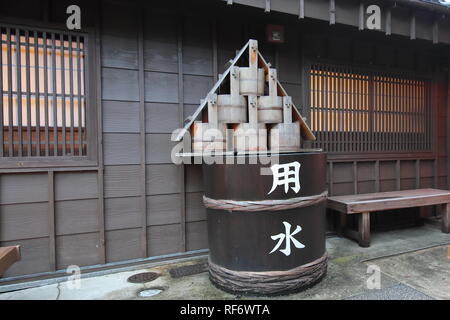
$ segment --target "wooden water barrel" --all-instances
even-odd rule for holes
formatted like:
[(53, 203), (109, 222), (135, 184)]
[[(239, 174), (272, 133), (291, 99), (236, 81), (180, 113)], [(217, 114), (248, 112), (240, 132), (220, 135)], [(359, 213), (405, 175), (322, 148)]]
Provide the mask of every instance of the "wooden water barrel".
[(258, 99), (258, 121), (262, 123), (279, 123), (283, 121), (283, 104), (282, 97), (278, 96), (260, 96)]
[(216, 128), (212, 125), (208, 123), (203, 123), (200, 121), (194, 121), (193, 125), (192, 140), (192, 148), (193, 152), (199, 152), (224, 151), (226, 148), (226, 138), (225, 140), (226, 124), (219, 124), (218, 128)]
[[(239, 155), (227, 160), (222, 164), (203, 165), (204, 203), (207, 209), (207, 217), (209, 252), (209, 273), (212, 283), (223, 290), (237, 294), (260, 295), (276, 295), (300, 291), (315, 284), (325, 276), (327, 268), (327, 257), (325, 243), (326, 219), (326, 155), (320, 152), (279, 154), (279, 163), (290, 175), (298, 169), (298, 187), (293, 181), (286, 187), (277, 183), (274, 190), (273, 175), (261, 175), (261, 168), (271, 172), (272, 164), (261, 164), (254, 159), (257, 155)], [(282, 172), (279, 167), (275, 172)]]
[(293, 123), (280, 123), (275, 125), (270, 129), (269, 136), (269, 147), (272, 152), (291, 152), (300, 150), (301, 137), (300, 130), (300, 125), (298, 121)]
[(218, 95), (217, 99), (218, 121), (225, 123), (242, 123), (247, 122), (247, 102), (244, 96), (222, 95)]
[(257, 69), (257, 76), (255, 77), (255, 73), (253, 69), (248, 67), (239, 67), (240, 85), (240, 95), (263, 95), (264, 93), (265, 78), (264, 69), (261, 68)]

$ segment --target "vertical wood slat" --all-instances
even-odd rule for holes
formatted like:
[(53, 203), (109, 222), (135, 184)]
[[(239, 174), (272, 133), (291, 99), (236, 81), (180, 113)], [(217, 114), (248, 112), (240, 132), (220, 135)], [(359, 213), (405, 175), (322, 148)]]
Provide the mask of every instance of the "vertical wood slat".
[(396, 180), (396, 188), (397, 190), (401, 190), (401, 181), (400, 164), (400, 160), (396, 160), (396, 166), (395, 170)]
[(438, 180), (438, 170), (437, 166), (438, 166), (437, 158), (436, 157), (433, 161), (433, 188), (437, 188)]
[(55, 191), (54, 184), (54, 171), (48, 171), (48, 217), (49, 239), (49, 263), (51, 271), (56, 271), (56, 251), (55, 230), (55, 200), (54, 189)]
[(30, 65), (30, 41), (29, 32), (27, 29), (25, 32), (25, 52), (26, 58), (25, 56), (26, 70), (26, 87), (27, 93), (26, 91), (27, 123), (27, 134), (26, 153), (29, 158), (32, 154), (32, 150), (31, 131), (31, 100), (30, 102), (31, 95), (30, 90), (31, 92)]
[(80, 36), (76, 36), (77, 52), (77, 98), (78, 120), (78, 132), (77, 136), (78, 140), (78, 148), (79, 148), (78, 152), (81, 157), (83, 155), (83, 151), (82, 145), (83, 147), (82, 120), (82, 116), (81, 83), (81, 51)]
[(148, 256), (147, 247), (147, 215), (146, 192), (146, 143), (145, 108), (144, 61), (144, 14), (145, 10), (140, 10), (141, 8), (137, 6), (138, 22), (138, 59), (139, 73), (138, 77), (139, 91), (140, 126), (140, 148), (141, 152), (140, 157), (140, 186), (141, 218), (141, 233), (140, 237), (141, 243), (141, 256), (144, 258)]
[[(101, 72), (101, 68), (96, 68), (96, 80), (97, 86), (94, 94), (96, 94), (97, 130), (97, 145), (98, 159), (97, 182), (98, 190), (97, 213), (98, 215), (100, 260), (103, 264), (107, 262), (106, 252), (105, 229), (105, 212), (104, 208), (105, 204), (104, 195), (104, 174), (103, 151), (103, 142), (102, 99)], [(97, 66), (101, 66), (101, 21), (102, 3), (98, 1), (97, 14), (95, 21), (96, 26), (95, 30), (95, 62)], [(74, 140), (73, 136), (74, 130), (74, 126), (73, 79), (72, 44), (72, 37), (70, 37), (69, 48), (70, 77), (71, 115), (71, 154), (74, 155)]]
[(380, 162), (381, 161), (377, 160), (375, 162), (375, 192), (380, 192)]
[(57, 84), (56, 61), (56, 38), (54, 33), (51, 34), (52, 48), (51, 46), (52, 54), (52, 102), (53, 110), (52, 108), (53, 120), (53, 148), (54, 148), (53, 152), (53, 156), (58, 156), (58, 130), (57, 119), (58, 121), (57, 114)]
[(34, 58), (35, 58), (34, 62), (35, 72), (35, 87), (36, 121), (36, 127), (35, 131), (36, 137), (36, 157), (41, 155), (40, 145), (41, 147), (40, 126), (40, 92), (39, 61), (39, 50), (38, 37), (38, 33), (36, 30), (34, 33), (34, 50), (35, 54)]
[[(179, 125), (183, 127), (184, 117), (184, 99), (183, 76), (183, 25), (184, 21), (183, 16), (179, 16), (177, 30), (177, 44), (178, 72), (178, 109)], [(187, 252), (186, 225), (186, 210), (185, 177), (185, 165), (181, 164), (179, 167), (179, 172), (180, 200), (180, 225), (181, 241), (180, 248), (181, 252)]]
[(61, 68), (61, 105), (62, 127), (62, 155), (65, 156), (66, 154), (66, 101), (65, 82), (66, 78), (65, 77), (65, 58), (64, 51), (65, 53), (64, 44), (64, 35), (60, 34), (60, 42)]
[(322, 107), (324, 123), (323, 122), (324, 139), (323, 143), (325, 147), (325, 150), (330, 150), (328, 142), (329, 141), (329, 137), (328, 116), (328, 110), (325, 108), (328, 106), (328, 102), (327, 97), (328, 97), (327, 74), (327, 70), (324, 68), (322, 68), (322, 87), (321, 85), (322, 91), (322, 103), (321, 105)]
[(13, 144), (13, 106), (12, 83), (12, 52), (11, 37), (12, 37), (10, 28), (7, 28), (7, 58), (8, 80), (8, 149), (9, 157), (13, 157), (14, 153)]
[(418, 189), (420, 188), (420, 159), (416, 159), (415, 164), (415, 188)]
[(48, 58), (47, 37), (47, 33), (45, 32), (43, 33), (44, 51), (43, 59), (44, 67), (44, 94), (45, 112), (44, 110), (45, 116), (45, 133), (44, 131), (45, 137), (45, 156), (49, 156), (50, 154), (49, 128), (49, 106), (48, 99), (49, 95), (48, 88)]
[(21, 67), (21, 63), (20, 40), (20, 29), (15, 29), (16, 35), (15, 41), (16, 47), (16, 86), (17, 108), (17, 123), (18, 139), (17, 137), (18, 143), (18, 155), (20, 158), (23, 154), (23, 148), (22, 125), (22, 90)]
[(332, 196), (334, 195), (333, 182), (334, 184), (333, 173), (333, 161), (330, 161), (329, 164), (329, 195)]
[[(73, 67), (73, 49), (72, 36), (69, 36), (69, 42), (68, 40), (69, 50), (69, 82), (70, 104), (70, 153), (71, 155), (75, 155), (74, 135), (74, 87), (73, 74), (74, 76)], [(100, 50), (97, 44), (97, 50)], [(97, 88), (98, 91), (101, 88)], [(100, 35), (96, 35), (97, 37)]]

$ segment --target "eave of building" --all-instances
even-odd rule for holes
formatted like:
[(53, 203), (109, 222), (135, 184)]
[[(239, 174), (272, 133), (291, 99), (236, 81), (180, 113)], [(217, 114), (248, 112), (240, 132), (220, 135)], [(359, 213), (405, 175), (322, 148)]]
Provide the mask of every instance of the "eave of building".
[(229, 5), (238, 4), (245, 5), (259, 8), (268, 14), (272, 11), (296, 15), (300, 19), (309, 18), (327, 21), (330, 25), (337, 24), (351, 25), (361, 30), (365, 29), (365, 8), (369, 5), (375, 4), (381, 7), (381, 30), (376, 31), (385, 33), (387, 36), (392, 35), (399, 35), (407, 37), (413, 40), (418, 39), (426, 40), (435, 43), (450, 44), (450, 6), (441, 5), (439, 2), (434, 2), (414, 0), (386, 0), (382, 1), (337, 0), (225, 0)]

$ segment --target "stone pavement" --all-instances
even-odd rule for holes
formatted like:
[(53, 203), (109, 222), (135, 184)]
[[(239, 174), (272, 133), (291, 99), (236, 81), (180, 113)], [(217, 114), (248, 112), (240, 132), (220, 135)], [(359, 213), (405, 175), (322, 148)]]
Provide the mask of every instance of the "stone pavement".
[[(450, 259), (449, 255), (450, 235), (441, 233), (437, 226), (425, 225), (420, 227), (373, 233), (371, 248), (361, 248), (354, 242), (345, 238), (333, 237), (327, 239), (327, 248), (330, 258), (327, 276), (317, 285), (300, 293), (276, 297), (260, 297), (256, 299), (350, 299), (354, 300), (379, 299), (450, 299)], [(256, 297), (242, 297), (222, 292), (210, 283), (206, 272), (172, 279), (169, 270), (176, 267), (199, 263), (206, 261), (206, 256), (166, 264), (142, 266), (142, 269), (94, 276), (87, 274), (83, 275), (79, 288), (72, 288), (67, 282), (51, 283), (47, 281), (38, 283), (37, 287), (20, 290), (13, 286), (0, 286), (0, 291), (11, 290), (15, 291), (0, 293), (0, 300), (11, 299), (183, 299), (253, 299)], [(161, 275), (155, 280), (142, 284), (134, 284), (127, 282), (127, 278), (134, 274), (147, 271), (156, 272)], [(381, 277), (380, 288), (371, 289), (373, 274), (370, 270), (380, 270)], [(143, 297), (138, 294), (144, 290), (153, 290), (146, 293), (157, 295)]]

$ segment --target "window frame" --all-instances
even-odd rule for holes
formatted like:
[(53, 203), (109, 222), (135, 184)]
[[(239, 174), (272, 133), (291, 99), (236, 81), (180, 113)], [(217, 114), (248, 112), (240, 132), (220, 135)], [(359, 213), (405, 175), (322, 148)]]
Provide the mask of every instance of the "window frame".
[[(431, 130), (430, 141), (431, 145), (429, 150), (401, 150), (395, 151), (391, 150), (385, 151), (332, 151), (322, 150), (328, 154), (328, 159), (334, 161), (353, 159), (354, 160), (377, 160), (382, 159), (386, 160), (409, 159), (417, 159), (418, 157), (425, 159), (434, 159), (437, 151), (437, 134), (435, 128), (431, 125), (436, 122), (437, 111), (435, 107), (436, 100), (433, 93), (436, 79), (435, 72), (429, 71), (421, 71), (389, 67), (388, 66), (372, 65), (357, 63), (345, 63), (323, 58), (317, 58), (313, 59), (305, 59), (304, 78), (305, 85), (304, 90), (305, 97), (304, 101), (307, 108), (308, 125), (311, 126), (311, 113), (312, 109), (311, 102), (311, 71), (314, 65), (319, 65), (337, 69), (346, 69), (353, 72), (370, 74), (385, 75), (395, 77), (413, 77), (421, 80), (428, 81), (430, 86), (429, 91), (430, 95), (428, 103), (431, 109), (430, 112)], [(314, 135), (318, 132), (314, 130)]]
[(62, 32), (69, 35), (79, 36), (83, 36), (84, 40), (85, 53), (84, 62), (85, 114), (85, 120), (87, 151), (85, 156), (35, 156), (29, 157), (25, 156), (19, 157), (12, 157), (6, 156), (0, 157), (0, 169), (22, 169), (72, 167), (98, 167), (98, 138), (99, 134), (98, 113), (98, 88), (101, 84), (97, 83), (98, 75), (98, 68), (95, 63), (99, 58), (98, 45), (96, 39), (96, 31), (92, 28), (83, 28), (83, 31), (70, 31), (60, 25), (40, 23), (34, 21), (29, 23), (14, 23), (0, 16), (0, 26), (15, 29), (13, 28), (28, 30), (32, 32), (36, 31), (41, 32), (58, 33)]

